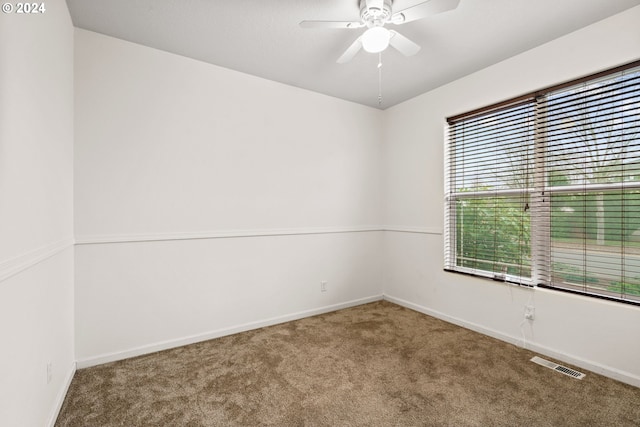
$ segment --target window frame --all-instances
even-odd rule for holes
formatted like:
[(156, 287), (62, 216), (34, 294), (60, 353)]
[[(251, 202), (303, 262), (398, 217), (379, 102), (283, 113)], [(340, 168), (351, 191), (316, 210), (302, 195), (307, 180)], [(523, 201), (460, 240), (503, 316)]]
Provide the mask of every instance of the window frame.
[[(555, 272), (552, 266), (552, 215), (551, 208), (553, 196), (557, 195), (577, 193), (585, 197), (590, 193), (594, 194), (613, 191), (640, 190), (640, 181), (630, 181), (607, 183), (593, 183), (562, 185), (549, 185), (545, 168), (549, 156), (547, 148), (546, 120), (540, 116), (545, 114), (548, 96), (561, 90), (584, 83), (594, 82), (640, 66), (640, 59), (624, 65), (569, 81), (461, 114), (447, 118), (448, 125), (445, 132), (445, 172), (444, 183), (445, 187), (444, 250), (445, 271), (470, 275), (530, 287), (540, 287), (615, 301), (640, 306), (640, 300), (629, 299), (629, 294), (617, 297), (613, 291), (589, 292), (587, 287), (583, 290), (560, 287), (553, 284), (551, 276)], [(479, 190), (467, 193), (456, 189), (451, 180), (453, 176), (458, 180), (451, 151), (453, 144), (452, 128), (455, 124), (478, 117), (519, 107), (523, 105), (532, 105), (534, 118), (533, 149), (533, 182), (523, 188)], [(512, 275), (505, 272), (501, 273), (458, 265), (458, 243), (457, 202), (485, 197), (496, 199), (500, 196), (513, 196), (529, 200), (529, 220), (543, 221), (542, 226), (530, 226), (530, 278)], [(505, 264), (494, 260), (494, 265)]]

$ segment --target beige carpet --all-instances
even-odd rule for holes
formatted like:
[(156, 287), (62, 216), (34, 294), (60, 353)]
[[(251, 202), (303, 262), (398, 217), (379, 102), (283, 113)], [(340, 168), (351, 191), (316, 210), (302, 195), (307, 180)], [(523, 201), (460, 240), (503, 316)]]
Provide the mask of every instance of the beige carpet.
[(529, 362), (534, 353), (386, 302), (377, 302), (362, 306), (78, 371), (75, 376), (57, 422), (57, 427), (140, 426), (625, 426), (640, 425), (640, 389), (588, 372), (585, 379), (577, 380)]

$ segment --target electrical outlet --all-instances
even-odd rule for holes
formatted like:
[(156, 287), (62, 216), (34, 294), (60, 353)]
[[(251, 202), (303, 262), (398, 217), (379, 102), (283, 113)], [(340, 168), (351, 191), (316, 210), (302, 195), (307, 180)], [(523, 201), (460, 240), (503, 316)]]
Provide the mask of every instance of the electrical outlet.
[(46, 365), (47, 383), (48, 384), (51, 382), (52, 378), (52, 363), (50, 362)]
[(525, 319), (530, 320), (534, 320), (535, 318), (535, 307), (531, 305), (526, 305), (525, 308), (524, 315)]
[(320, 291), (322, 292), (326, 292), (327, 290), (327, 282), (325, 281), (321, 281), (320, 284)]

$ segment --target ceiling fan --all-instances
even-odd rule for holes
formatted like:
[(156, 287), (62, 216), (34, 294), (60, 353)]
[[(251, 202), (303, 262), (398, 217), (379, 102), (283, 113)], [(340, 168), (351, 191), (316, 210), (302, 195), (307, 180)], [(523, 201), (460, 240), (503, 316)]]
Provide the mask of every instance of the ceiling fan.
[(413, 56), (420, 50), (420, 46), (394, 30), (385, 29), (385, 24), (399, 25), (457, 8), (460, 0), (428, 0), (395, 13), (392, 8), (394, 0), (360, 0), (360, 21), (302, 21), (299, 25), (303, 28), (324, 28), (353, 29), (367, 27), (366, 31), (352, 43), (350, 47), (338, 58), (337, 63), (343, 63), (348, 62), (362, 49), (370, 53), (382, 52), (390, 45), (406, 56)]

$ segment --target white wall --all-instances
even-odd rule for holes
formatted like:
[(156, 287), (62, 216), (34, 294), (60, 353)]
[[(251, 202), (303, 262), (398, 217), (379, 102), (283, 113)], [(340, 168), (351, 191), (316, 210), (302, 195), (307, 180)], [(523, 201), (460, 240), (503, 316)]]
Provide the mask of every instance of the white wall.
[[(392, 300), (521, 345), (524, 337), (528, 347), (640, 386), (640, 307), (610, 302), (541, 289), (533, 291), (443, 271), (443, 153), (445, 118), (541, 88), (602, 70), (640, 58), (640, 6), (627, 11), (439, 88), (387, 110), (384, 117), (385, 147), (385, 208), (384, 221), (393, 231), (386, 232), (384, 239), (385, 278), (384, 291)], [(536, 320), (521, 330), (524, 306), (530, 301), (536, 305)]]
[[(381, 209), (381, 111), (210, 65), (83, 30), (76, 30), (75, 93), (76, 114), (75, 175), (76, 295), (77, 359), (84, 366), (381, 297), (380, 225)], [(319, 291), (321, 281), (329, 282), (326, 294)]]
[[(0, 354), (0, 426), (40, 426), (53, 423), (75, 368), (73, 349), (73, 179), (73, 29), (66, 5), (63, 1), (46, 2), (46, 13), (39, 15), (0, 14), (0, 334), (2, 350)], [(47, 363), (52, 365), (51, 382), (47, 381)]]

